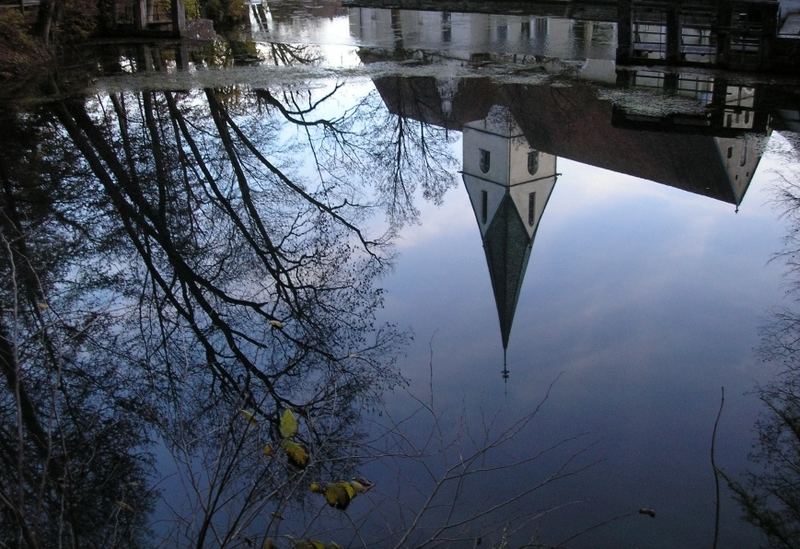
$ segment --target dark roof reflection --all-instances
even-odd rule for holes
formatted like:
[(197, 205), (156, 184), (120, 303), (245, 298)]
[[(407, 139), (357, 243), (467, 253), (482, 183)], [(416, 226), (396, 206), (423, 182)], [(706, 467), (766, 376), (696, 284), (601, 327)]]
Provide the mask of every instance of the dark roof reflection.
[[(759, 141), (747, 137), (751, 132), (766, 134), (770, 131), (763, 117), (758, 124), (740, 128), (709, 128), (703, 133), (696, 132), (696, 125), (680, 126), (658, 130), (658, 122), (647, 129), (630, 122), (635, 116), (630, 117), (625, 125), (615, 123), (624, 117), (625, 111), (598, 97), (596, 88), (583, 85), (560, 87), (494, 83), (486, 79), (463, 79), (457, 82), (452, 99), (442, 99), (436, 79), (432, 77), (392, 78), (378, 78), (373, 82), (389, 108), (393, 113), (456, 130), (471, 121), (485, 117), (492, 105), (506, 105), (521, 127), (526, 139), (533, 148), (564, 158), (660, 183), (736, 205), (740, 205), (760, 158)], [(451, 106), (447, 110), (441, 106), (449, 102)]]

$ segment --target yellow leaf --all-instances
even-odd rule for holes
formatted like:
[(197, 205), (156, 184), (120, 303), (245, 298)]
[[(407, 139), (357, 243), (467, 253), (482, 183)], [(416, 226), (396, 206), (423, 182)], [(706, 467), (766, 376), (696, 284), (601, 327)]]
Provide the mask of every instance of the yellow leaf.
[(330, 483), (325, 487), (324, 496), (328, 504), (336, 509), (345, 510), (355, 495), (355, 490), (345, 482)]
[(350, 483), (346, 482), (342, 482), (340, 483), (346, 491), (348, 495), (351, 500), (356, 497), (357, 493), (356, 490)]
[(341, 487), (336, 484), (330, 484), (325, 487), (324, 495), (326, 502), (331, 506), (342, 509), (346, 507), (349, 503), (349, 499), (345, 491)]
[(316, 482), (312, 482), (309, 487), (309, 490), (313, 493), (320, 493), (322, 492), (322, 488), (320, 484)]
[(272, 457), (274, 454), (274, 450), (271, 444), (267, 444), (262, 448), (262, 453), (267, 457)]
[(270, 320), (269, 323), (273, 328), (279, 329), (283, 329), (284, 325), (283, 323), (277, 320)]
[(287, 439), (293, 437), (298, 432), (298, 423), (294, 415), (290, 409), (286, 409), (281, 416), (279, 429), (282, 437)]
[(241, 409), (240, 411), (244, 418), (252, 425), (256, 425), (257, 423), (254, 413), (247, 410)]
[(286, 452), (289, 463), (299, 468), (305, 468), (308, 464), (309, 456), (305, 448), (301, 445), (291, 440), (286, 439), (282, 441), (281, 445), (285, 452)]

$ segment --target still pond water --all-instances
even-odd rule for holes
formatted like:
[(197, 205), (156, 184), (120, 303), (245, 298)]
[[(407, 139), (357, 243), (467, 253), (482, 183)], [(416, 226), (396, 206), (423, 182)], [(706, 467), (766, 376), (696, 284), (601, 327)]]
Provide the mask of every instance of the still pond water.
[[(160, 545), (291, 546), (293, 539), (317, 539), (351, 546), (710, 547), (719, 507), (718, 547), (757, 547), (766, 534), (747, 521), (728, 479), (752, 495), (772, 487), (787, 499), (797, 498), (797, 470), (759, 457), (765, 448), (784, 449), (796, 465), (797, 446), (762, 400), (796, 418), (799, 385), (791, 374), (797, 337), (795, 256), (797, 223), (797, 82), (707, 71), (615, 66), (616, 31), (614, 23), (560, 18), (399, 11), (285, 3), (254, 16), (250, 33), (206, 46), (112, 45), (2, 110), (3, 391), (3, 499), (29, 519), (4, 514), (2, 541), (13, 546), (29, 533), (79, 546)], [(308, 489), (358, 477), (374, 485), (342, 511)], [(788, 513), (785, 528), (797, 528), (798, 515)], [(781, 510), (775, 497), (763, 505)]]

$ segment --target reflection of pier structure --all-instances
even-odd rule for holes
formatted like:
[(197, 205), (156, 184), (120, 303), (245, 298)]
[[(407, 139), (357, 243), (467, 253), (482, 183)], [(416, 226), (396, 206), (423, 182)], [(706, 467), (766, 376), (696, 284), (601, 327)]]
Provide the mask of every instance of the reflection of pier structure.
[[(473, 50), (482, 50), (484, 44), (492, 44), (494, 52), (530, 53), (565, 58), (611, 58), (621, 65), (639, 65), (706, 66), (741, 70), (796, 70), (800, 65), (800, 13), (782, 13), (780, 0), (623, 0), (599, 3), (566, 1), (526, 3), (502, 2), (488, 4), (428, 2), (421, 0), (355, 0), (347, 4), (354, 6), (350, 12), (351, 32), (358, 37), (394, 36), (398, 48), (429, 47), (447, 51), (460, 41), (455, 35), (464, 29), (477, 30), (470, 43)], [(599, 33), (601, 40), (594, 41), (594, 33)], [(375, 33), (373, 27), (382, 27), (381, 33)]]
[(186, 29), (186, 13), (183, 0), (113, 0), (110, 7), (111, 26), (119, 31), (131, 33), (138, 35), (178, 37), (184, 36)]
[(614, 60), (615, 34), (614, 25), (609, 22), (577, 20), (550, 16), (478, 13), (454, 13), (443, 11), (390, 10), (366, 8), (352, 8), (349, 13), (350, 33), (360, 41), (381, 47), (400, 55), (406, 55), (412, 50), (419, 56), (428, 56), (455, 62), (510, 58), (519, 60), (527, 56), (543, 56), (573, 59), (590, 58)]
[(786, 42), (778, 36), (779, 16), (779, 3), (775, 0), (723, 0), (715, 2), (699, 0), (679, 3), (667, 0), (619, 0), (617, 62), (622, 63), (662, 63), (672, 65), (711, 65), (716, 67), (759, 70), (775, 68), (795, 62), (790, 54), (795, 44)]
[[(110, 28), (124, 34), (134, 34), (138, 36), (180, 38), (186, 34), (186, 13), (183, 0), (112, 0), (107, 3), (102, 3), (103, 16)], [(0, 14), (7, 9), (19, 9), (30, 23), (36, 17), (43, 0), (0, 0)]]

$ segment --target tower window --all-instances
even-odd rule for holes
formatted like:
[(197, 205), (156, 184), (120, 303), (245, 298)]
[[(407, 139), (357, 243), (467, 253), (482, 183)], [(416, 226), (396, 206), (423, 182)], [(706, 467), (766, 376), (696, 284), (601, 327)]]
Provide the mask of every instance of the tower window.
[(527, 168), (529, 174), (534, 175), (538, 171), (539, 167), (539, 151), (532, 151), (528, 153), (527, 162)]
[(498, 25), (497, 30), (497, 37), (499, 41), (506, 41), (508, 36), (508, 29), (507, 25)]
[(451, 14), (448, 12), (442, 12), (441, 18), (442, 28), (442, 40), (445, 44), (451, 42), (452, 37), (451, 18)]
[(535, 199), (536, 193), (529, 193), (528, 202), (528, 225), (533, 227), (535, 220), (535, 210), (536, 206)]
[(483, 190), (481, 192), (481, 219), (483, 224), (487, 223), (488, 211), (488, 195), (487, 191)]
[(481, 172), (486, 173), (490, 170), (490, 152), (483, 149), (479, 149), (480, 155), (480, 163), (479, 165)]

